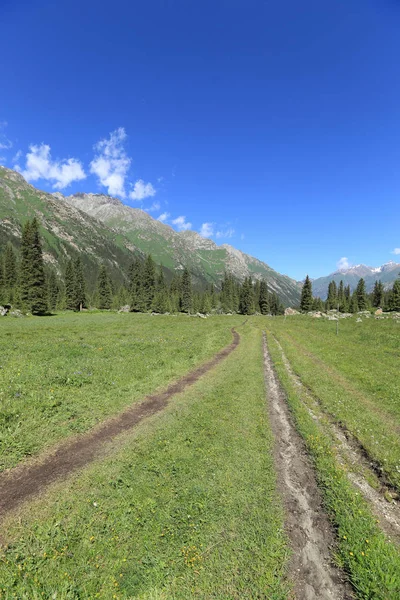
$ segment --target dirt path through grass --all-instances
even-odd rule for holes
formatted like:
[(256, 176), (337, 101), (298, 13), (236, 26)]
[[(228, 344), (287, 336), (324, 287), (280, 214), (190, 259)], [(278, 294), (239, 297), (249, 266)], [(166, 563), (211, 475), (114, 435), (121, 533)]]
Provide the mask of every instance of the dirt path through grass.
[[(372, 469), (370, 461), (365, 457), (365, 452), (351, 436), (351, 433), (343, 429), (326, 413), (318, 400), (302, 382), (300, 378), (293, 370), (289, 361), (281, 345), (274, 335), (275, 341), (281, 353), (284, 366), (293, 383), (300, 389), (305, 399), (304, 403), (311, 417), (315, 420), (321, 419), (321, 415), (315, 414), (320, 411), (325, 418), (330, 432), (338, 445), (337, 450), (341, 464), (345, 465), (348, 477), (359, 490), (370, 505), (373, 512), (378, 520), (381, 527), (392, 540), (400, 544), (400, 505), (397, 501), (388, 502), (385, 498), (385, 493), (388, 493), (387, 482), (383, 481), (380, 472)], [(380, 488), (376, 489), (370, 485), (364, 473), (372, 479), (378, 478)]]
[(208, 372), (226, 358), (239, 345), (240, 337), (233, 327), (232, 331), (233, 339), (232, 343), (220, 351), (211, 359), (186, 375), (162, 392), (147, 396), (143, 402), (134, 405), (113, 418), (101, 424), (90, 432), (60, 445), (51, 453), (41, 460), (40, 457), (31, 464), (19, 466), (7, 472), (0, 473), (0, 520), (4, 516), (44, 490), (55, 481), (66, 477), (96, 459), (106, 444), (121, 433), (132, 428), (146, 418), (160, 411), (165, 408), (172, 396), (181, 392), (193, 384), (203, 375)]
[(320, 495), (313, 470), (300, 437), (291, 421), (288, 409), (274, 370), (264, 334), (263, 344), (265, 376), (271, 424), (276, 439), (275, 450), (275, 462), (278, 475), (278, 483), (286, 512), (287, 532), (291, 541), (293, 552), (291, 564), (291, 572), (295, 585), (296, 597), (300, 600), (341, 600), (353, 598), (349, 585), (345, 582), (343, 573), (331, 563), (330, 549), (334, 544), (334, 536), (328, 519), (322, 508)]

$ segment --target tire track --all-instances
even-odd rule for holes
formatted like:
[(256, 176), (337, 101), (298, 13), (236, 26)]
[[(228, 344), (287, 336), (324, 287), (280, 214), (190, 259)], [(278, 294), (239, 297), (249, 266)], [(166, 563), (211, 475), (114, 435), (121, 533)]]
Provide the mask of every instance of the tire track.
[(334, 545), (334, 535), (327, 516), (323, 510), (320, 494), (317, 485), (315, 475), (302, 441), (291, 420), (285, 398), (275, 373), (264, 333), (263, 337), (264, 369), (271, 425), (275, 438), (275, 463), (278, 475), (278, 486), (286, 511), (286, 530), (291, 542), (293, 553), (290, 567), (292, 578), (295, 584), (295, 595), (298, 600), (348, 600), (352, 598), (350, 586), (345, 580), (344, 573), (332, 564), (330, 550)]
[[(386, 500), (384, 495), (387, 490), (387, 484), (382, 478), (377, 470), (371, 468), (370, 463), (365, 456), (365, 450), (359, 446), (356, 440), (349, 439), (350, 433), (340, 427), (324, 409), (318, 399), (302, 382), (300, 378), (293, 370), (279, 341), (273, 336), (282, 356), (282, 361), (289, 376), (295, 385), (313, 406), (327, 418), (329, 430), (338, 444), (339, 461), (346, 466), (348, 478), (360, 491), (370, 506), (372, 511), (376, 517), (382, 530), (388, 535), (390, 539), (400, 545), (400, 504), (394, 500), (390, 503)], [(369, 472), (377, 477), (381, 487), (379, 491), (373, 488), (363, 476), (358, 471), (357, 467), (361, 467), (364, 472)], [(315, 420), (319, 419), (307, 402), (302, 401), (310, 415)]]
[(53, 483), (84, 467), (96, 459), (105, 445), (120, 434), (133, 428), (146, 418), (163, 410), (168, 404), (171, 398), (194, 384), (204, 375), (225, 359), (240, 344), (240, 335), (232, 328), (233, 341), (207, 362), (189, 373), (176, 382), (168, 386), (166, 390), (146, 397), (140, 404), (136, 403), (118, 415), (104, 422), (91, 431), (61, 444), (49, 455), (33, 464), (18, 466), (7, 472), (0, 474), (0, 519), (46, 489)]

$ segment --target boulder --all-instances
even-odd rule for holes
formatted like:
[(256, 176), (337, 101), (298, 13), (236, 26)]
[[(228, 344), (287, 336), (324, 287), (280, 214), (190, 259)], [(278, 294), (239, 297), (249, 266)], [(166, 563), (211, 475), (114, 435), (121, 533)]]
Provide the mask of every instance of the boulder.
[(128, 305), (124, 305), (126, 306), (122, 306), (118, 311), (118, 313), (126, 313), (130, 312), (130, 306)]
[(296, 310), (292, 308), (288, 307), (289, 308), (286, 308), (284, 313), (286, 317), (287, 316), (292, 315), (296, 315), (300, 314), (299, 311)]

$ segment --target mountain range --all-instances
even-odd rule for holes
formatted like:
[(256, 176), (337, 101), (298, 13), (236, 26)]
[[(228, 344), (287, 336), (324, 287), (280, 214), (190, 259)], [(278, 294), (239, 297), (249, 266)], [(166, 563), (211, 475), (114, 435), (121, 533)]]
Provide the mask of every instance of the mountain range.
[(168, 225), (153, 218), (143, 210), (129, 207), (116, 198), (100, 194), (82, 193), (66, 196), (58, 192), (51, 194), (37, 189), (31, 185), (17, 172), (0, 166), (0, 248), (9, 240), (18, 247), (21, 235), (21, 226), (28, 218), (37, 217), (40, 224), (46, 263), (62, 274), (69, 258), (81, 255), (88, 280), (93, 286), (101, 262), (106, 263), (116, 281), (123, 281), (134, 256), (151, 253), (155, 261), (163, 266), (168, 275), (187, 266), (191, 272), (195, 285), (202, 286), (212, 282), (219, 287), (226, 271), (241, 281), (250, 275), (254, 279), (266, 279), (271, 291), (275, 291), (285, 305), (298, 304), (302, 285), (287, 276), (279, 273), (263, 262), (227, 244), (219, 246), (209, 238), (205, 238), (193, 231), (177, 232)]
[(399, 277), (400, 271), (400, 264), (393, 261), (391, 261), (379, 267), (370, 267), (362, 264), (339, 270), (325, 277), (316, 278), (312, 281), (313, 295), (325, 299), (327, 295), (329, 283), (333, 280), (338, 284), (342, 279), (345, 286), (349, 284), (352, 291), (355, 289), (360, 278), (365, 280), (367, 292), (372, 292), (375, 282), (378, 280), (382, 281), (386, 289), (390, 288), (393, 284), (394, 280)]

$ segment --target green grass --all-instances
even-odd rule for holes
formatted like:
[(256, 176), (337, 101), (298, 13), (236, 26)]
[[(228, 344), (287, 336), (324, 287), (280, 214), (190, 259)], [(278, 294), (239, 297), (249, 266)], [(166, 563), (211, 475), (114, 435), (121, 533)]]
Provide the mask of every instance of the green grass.
[(345, 470), (338, 459), (331, 437), (324, 429), (323, 422), (313, 419), (306, 407), (307, 402), (302, 393), (301, 388), (295, 385), (285, 369), (279, 347), (272, 336), (268, 334), (268, 343), (275, 367), (285, 391), (297, 427), (305, 442), (316, 469), (317, 479), (323, 495), (325, 506), (336, 529), (338, 542), (337, 561), (347, 572), (358, 598), (366, 600), (397, 600), (400, 596), (400, 554), (397, 548), (389, 542), (378, 526), (367, 503), (349, 482)]
[(34, 455), (64, 438), (87, 430), (104, 419), (182, 375), (212, 355), (231, 341), (230, 327), (240, 322), (240, 318), (195, 319), (184, 316), (171, 317), (129, 314), (102, 313), (92, 314), (60, 314), (53, 317), (17, 319), (3, 318), (0, 323), (0, 470), (12, 467), (29, 455)]
[[(59, 484), (19, 515), (9, 519), (4, 528), (8, 533), (8, 544), (0, 559), (1, 599), (35, 600), (41, 598), (61, 600), (99, 598), (155, 600), (232, 600), (236, 599), (283, 600), (288, 598), (289, 591), (285, 576), (288, 551), (283, 528), (283, 516), (276, 490), (272, 451), (273, 442), (266, 410), (261, 347), (261, 331), (248, 325), (238, 328), (242, 336), (241, 344), (226, 360), (185, 392), (175, 397), (167, 409), (120, 438), (120, 450), (66, 482)], [(213, 320), (213, 328), (226, 327), (226, 319)]]
[(278, 338), (294, 370), (319, 399), (324, 410), (331, 415), (357, 439), (373, 461), (379, 465), (389, 483), (400, 491), (400, 382), (399, 375), (400, 353), (400, 325), (393, 320), (379, 320), (371, 319), (358, 323), (353, 319), (340, 321), (340, 334), (336, 337), (336, 323), (307, 317), (292, 317), (287, 319), (270, 319), (267, 326)]

